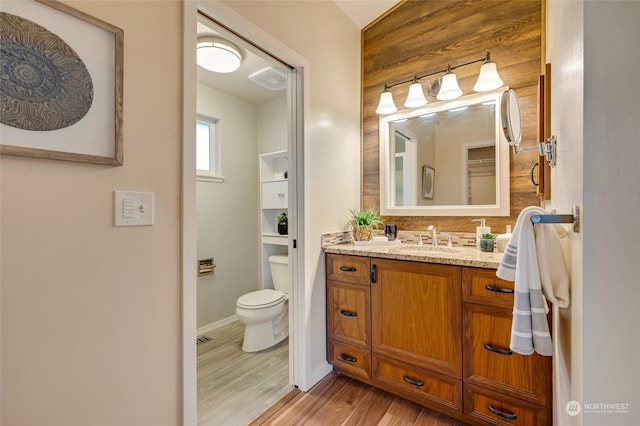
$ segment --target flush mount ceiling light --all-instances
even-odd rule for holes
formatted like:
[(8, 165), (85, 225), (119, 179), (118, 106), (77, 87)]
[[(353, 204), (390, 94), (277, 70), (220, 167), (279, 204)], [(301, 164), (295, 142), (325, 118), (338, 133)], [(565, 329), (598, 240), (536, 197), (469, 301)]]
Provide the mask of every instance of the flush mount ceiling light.
[(210, 71), (221, 73), (229, 73), (235, 71), (239, 68), (243, 59), (242, 50), (230, 42), (221, 38), (212, 36), (198, 37), (197, 46), (197, 64), (202, 67)]
[(483, 61), (478, 79), (474, 87), (474, 91), (479, 92), (486, 92), (497, 88), (503, 85), (503, 81), (500, 78), (497, 71), (496, 63), (490, 60), (490, 52), (487, 52), (485, 57), (456, 66), (447, 65), (446, 69), (419, 76), (415, 74), (412, 79), (403, 81), (389, 85), (385, 83), (376, 112), (381, 115), (393, 113), (397, 111), (392, 94), (388, 89), (407, 83), (412, 83), (409, 90), (404, 106), (408, 108), (414, 108), (423, 106), (428, 102), (424, 94), (422, 86), (419, 81), (424, 78), (440, 74), (444, 74), (441, 79), (437, 77), (433, 84), (428, 83), (429, 94), (439, 100), (449, 100), (454, 99), (462, 95), (463, 93), (458, 84), (457, 78), (453, 70)]

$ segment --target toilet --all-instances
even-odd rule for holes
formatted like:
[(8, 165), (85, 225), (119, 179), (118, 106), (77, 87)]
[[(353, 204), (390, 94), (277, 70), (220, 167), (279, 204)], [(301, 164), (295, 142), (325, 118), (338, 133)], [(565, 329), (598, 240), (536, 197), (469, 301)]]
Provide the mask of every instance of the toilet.
[(245, 325), (245, 329), (242, 350), (246, 352), (257, 352), (268, 348), (278, 343), (288, 337), (288, 295), (290, 291), (290, 278), (288, 256), (274, 255), (269, 257), (270, 270), (275, 289), (264, 289), (248, 293), (238, 298), (236, 305), (236, 314), (241, 322)]

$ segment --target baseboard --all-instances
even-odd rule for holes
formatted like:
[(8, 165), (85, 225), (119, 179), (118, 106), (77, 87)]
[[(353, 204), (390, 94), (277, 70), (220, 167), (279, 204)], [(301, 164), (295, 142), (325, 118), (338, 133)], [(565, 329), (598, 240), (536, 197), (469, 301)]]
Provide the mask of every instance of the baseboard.
[(197, 335), (199, 336), (206, 333), (210, 332), (216, 329), (230, 324), (239, 320), (236, 314), (232, 315), (232, 316), (204, 326), (197, 329)]
[(333, 371), (332, 365), (325, 361), (321, 366), (315, 369), (311, 374), (309, 378), (302, 387), (301, 385), (299, 390), (306, 392), (312, 388), (316, 384), (332, 371)]

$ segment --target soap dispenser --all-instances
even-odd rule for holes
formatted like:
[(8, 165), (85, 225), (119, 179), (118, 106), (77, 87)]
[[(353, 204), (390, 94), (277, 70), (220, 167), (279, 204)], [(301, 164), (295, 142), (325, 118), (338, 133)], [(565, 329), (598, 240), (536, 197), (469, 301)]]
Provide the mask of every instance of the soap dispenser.
[(476, 247), (480, 249), (480, 240), (482, 235), (485, 234), (490, 234), (491, 232), (491, 228), (487, 226), (486, 227), (486, 223), (485, 218), (481, 218), (479, 219), (475, 219), (471, 221), (474, 222), (480, 222), (480, 226), (476, 226)]
[(506, 225), (506, 233), (498, 235), (496, 238), (497, 251), (502, 253), (503, 252), (504, 252), (511, 238), (512, 234), (511, 225)]

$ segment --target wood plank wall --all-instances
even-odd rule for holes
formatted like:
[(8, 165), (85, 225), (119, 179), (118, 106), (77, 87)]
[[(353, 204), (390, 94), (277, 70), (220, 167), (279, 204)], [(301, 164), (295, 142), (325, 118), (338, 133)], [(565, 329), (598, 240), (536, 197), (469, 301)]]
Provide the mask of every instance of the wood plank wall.
[[(522, 148), (535, 144), (537, 137), (537, 86), (542, 64), (542, 0), (411, 0), (403, 2), (362, 31), (362, 175), (362, 208), (380, 207), (379, 185), (379, 116), (374, 112), (385, 83), (390, 84), (412, 78), (413, 74), (424, 74), (446, 68), (447, 64), (457, 65), (483, 57), (489, 51), (505, 84), (516, 91), (519, 98), (523, 121)], [(515, 224), (519, 212), (526, 206), (541, 204), (530, 178), (530, 169), (538, 159), (537, 150), (510, 156), (510, 183), (511, 217), (487, 217), (487, 223), (495, 234), (504, 232), (506, 224)], [(439, 231), (475, 232), (476, 223), (471, 222), (472, 217), (443, 217), (415, 216), (393, 217), (384, 217), (386, 223), (397, 223), (400, 230), (424, 230), (428, 225), (435, 224)], [(460, 86), (465, 94), (473, 93), (472, 88), (479, 72), (480, 63), (456, 70)], [(399, 108), (406, 98), (408, 83), (391, 89)]]

